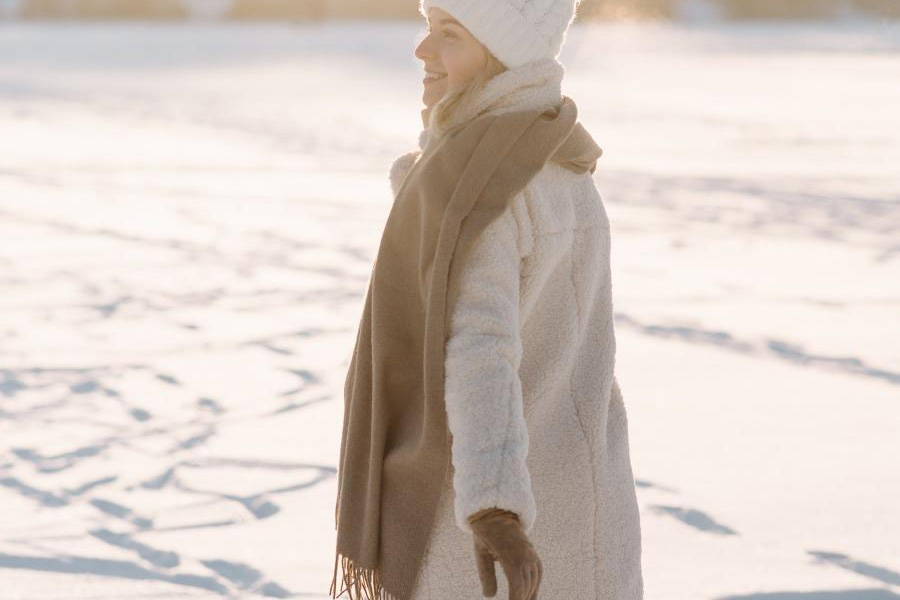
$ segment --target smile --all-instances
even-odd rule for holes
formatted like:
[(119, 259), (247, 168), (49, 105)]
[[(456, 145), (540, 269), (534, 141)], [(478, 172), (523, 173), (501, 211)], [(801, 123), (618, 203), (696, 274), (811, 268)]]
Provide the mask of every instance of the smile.
[(432, 83), (443, 79), (447, 77), (447, 74), (427, 73), (423, 80), (424, 84)]

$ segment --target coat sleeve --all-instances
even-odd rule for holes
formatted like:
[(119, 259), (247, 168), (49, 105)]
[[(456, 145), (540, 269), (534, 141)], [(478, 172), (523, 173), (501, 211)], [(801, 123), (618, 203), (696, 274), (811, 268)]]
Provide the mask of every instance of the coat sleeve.
[[(522, 387), (518, 371), (522, 355), (519, 312), (520, 258), (517, 210), (508, 209), (486, 227), (474, 243), (460, 278), (459, 293), (451, 314), (445, 361), (445, 402), (452, 439), (452, 462), (454, 467), (455, 519), (461, 530), (473, 532), (466, 518), (484, 508), (497, 507), (516, 512), (526, 531), (530, 531), (536, 518), (536, 508), (527, 461), (529, 436), (524, 415)], [(522, 203), (521, 194), (516, 202)]]

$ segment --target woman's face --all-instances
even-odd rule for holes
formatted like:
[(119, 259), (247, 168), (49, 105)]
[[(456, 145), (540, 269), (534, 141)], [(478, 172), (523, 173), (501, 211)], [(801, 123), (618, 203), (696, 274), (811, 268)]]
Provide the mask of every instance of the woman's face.
[[(464, 27), (448, 13), (434, 6), (428, 10), (428, 33), (415, 49), (415, 56), (424, 62), (426, 77), (424, 81), (423, 103), (430, 108), (451, 88), (455, 88), (464, 84), (487, 65), (487, 56), (484, 46)], [(437, 74), (439, 79), (428, 79), (430, 74)]]

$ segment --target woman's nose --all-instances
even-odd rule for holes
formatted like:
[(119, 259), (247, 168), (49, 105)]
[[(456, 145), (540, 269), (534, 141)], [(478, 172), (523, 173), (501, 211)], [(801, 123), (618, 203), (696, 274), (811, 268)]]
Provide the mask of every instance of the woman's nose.
[(415, 50), (415, 56), (420, 59), (424, 60), (433, 56), (433, 52), (431, 46), (431, 36), (429, 33), (417, 46)]

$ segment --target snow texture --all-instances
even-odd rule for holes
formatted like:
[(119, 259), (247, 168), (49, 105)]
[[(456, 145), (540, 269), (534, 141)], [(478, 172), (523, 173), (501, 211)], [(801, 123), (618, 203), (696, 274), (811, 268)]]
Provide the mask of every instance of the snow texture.
[[(5, 600), (327, 598), (333, 563), (333, 505), (342, 408), (340, 393), (378, 240), (392, 200), (387, 175), (392, 159), (414, 149), (421, 126), (421, 64), (411, 55), (424, 27), (403, 22), (239, 25), (7, 23), (0, 26), (0, 544), (0, 596)], [(900, 592), (899, 528), (900, 386), (900, 30), (895, 22), (686, 24), (575, 25), (563, 50), (564, 92), (577, 100), (582, 119), (604, 152), (593, 175), (610, 216), (618, 374), (625, 395), (640, 510), (646, 599), (897, 598)]]

